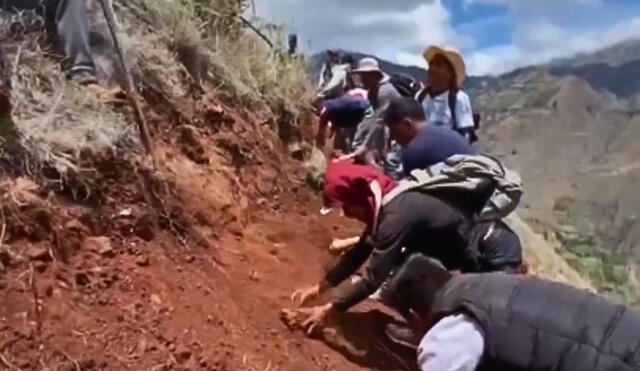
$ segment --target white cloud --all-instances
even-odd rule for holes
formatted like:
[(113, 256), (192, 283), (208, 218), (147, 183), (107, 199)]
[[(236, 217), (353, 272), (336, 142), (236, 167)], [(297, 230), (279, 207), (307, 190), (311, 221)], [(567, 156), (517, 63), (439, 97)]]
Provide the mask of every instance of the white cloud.
[(270, 21), (284, 24), (299, 34), (302, 46), (313, 53), (329, 48), (339, 48), (374, 54), (386, 59), (396, 62), (411, 60), (417, 64), (424, 49), (431, 44), (453, 45), (460, 48), (471, 46), (472, 38), (458, 34), (451, 25), (450, 15), (442, 0), (404, 0), (400, 2), (384, 0), (351, 1), (347, 0), (256, 0), (256, 10), (258, 15)]
[(373, 54), (397, 63), (423, 66), (427, 65), (420, 56), (428, 45), (449, 45), (465, 51), (469, 74), (496, 74), (527, 65), (546, 62), (553, 58), (566, 57), (576, 53), (592, 51), (640, 34), (640, 17), (620, 22), (616, 25), (605, 30), (590, 30), (578, 32), (566, 24), (566, 15), (578, 7), (595, 7), (588, 12), (605, 11), (604, 0), (464, 0), (467, 5), (476, 3), (504, 5), (509, 7), (510, 24), (513, 29), (510, 44), (481, 49), (474, 48), (473, 34), (463, 35), (452, 26), (450, 13), (441, 0), (259, 0), (255, 0), (257, 14), (267, 20), (285, 25), (292, 31), (298, 33), (301, 49), (314, 53), (329, 48), (339, 48)]
[(498, 74), (522, 66), (546, 62), (552, 59), (570, 56), (580, 52), (592, 52), (605, 47), (640, 35), (640, 16), (617, 24), (605, 30), (601, 30), (581, 32), (573, 32), (553, 24), (544, 22), (527, 24), (515, 30), (512, 45), (485, 49), (470, 53), (467, 58), (468, 68), (473, 75), (489, 74)]
[(519, 11), (548, 11), (549, 9), (575, 4), (597, 5), (602, 3), (603, 0), (464, 0), (464, 4), (468, 6), (475, 3), (491, 4), (496, 5), (508, 5), (512, 10)]

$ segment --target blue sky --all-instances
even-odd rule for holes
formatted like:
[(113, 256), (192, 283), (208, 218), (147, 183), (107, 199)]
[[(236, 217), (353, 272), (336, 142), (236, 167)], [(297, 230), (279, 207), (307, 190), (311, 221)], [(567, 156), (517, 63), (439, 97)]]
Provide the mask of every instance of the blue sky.
[(371, 53), (398, 63), (426, 66), (420, 55), (427, 45), (434, 44), (451, 46), (463, 51), (470, 74), (495, 74), (533, 63), (542, 63), (554, 58), (565, 57), (576, 53), (593, 51), (632, 37), (640, 37), (640, 0), (322, 0), (256, 0), (256, 14), (270, 21), (283, 24), (300, 35), (304, 48), (311, 53), (330, 48), (340, 48)]

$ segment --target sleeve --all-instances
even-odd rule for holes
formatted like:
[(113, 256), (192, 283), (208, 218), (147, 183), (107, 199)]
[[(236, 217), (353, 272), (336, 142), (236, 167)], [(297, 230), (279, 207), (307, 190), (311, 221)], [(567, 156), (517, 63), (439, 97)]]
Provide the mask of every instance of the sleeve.
[(429, 330), (420, 342), (418, 353), (418, 364), (421, 371), (474, 371), (478, 367), (484, 352), (485, 341), (483, 331), (475, 321), (466, 315), (461, 314), (445, 317)]
[(463, 91), (459, 91), (457, 95), (456, 109), (457, 129), (462, 130), (466, 129), (470, 129), (474, 127), (473, 113), (471, 105), (469, 96)]
[(333, 287), (338, 285), (357, 271), (365, 262), (370, 256), (374, 246), (367, 240), (366, 235), (363, 235), (358, 243), (353, 248), (343, 255), (337, 265), (331, 269), (329, 271), (325, 276), (325, 280)]
[(331, 78), (322, 89), (318, 92), (317, 97), (324, 99), (329, 99), (334, 98), (339, 96), (344, 88), (347, 76), (347, 71), (342, 66), (338, 66), (332, 69), (332, 76)]
[(393, 269), (401, 255), (407, 237), (411, 230), (411, 225), (399, 214), (392, 214), (385, 217), (379, 226), (373, 251), (363, 278), (355, 284), (350, 287), (344, 294), (333, 302), (333, 307), (340, 311), (345, 311), (364, 300), (380, 288)]
[(392, 100), (396, 97), (400, 97), (399, 93), (389, 83), (381, 85), (377, 98), (378, 104), (372, 115), (366, 117), (362, 123), (358, 127), (354, 141), (355, 152), (362, 152), (377, 149), (381, 151), (381, 155), (386, 154), (386, 143), (388, 139), (388, 135), (384, 120), (385, 115)]

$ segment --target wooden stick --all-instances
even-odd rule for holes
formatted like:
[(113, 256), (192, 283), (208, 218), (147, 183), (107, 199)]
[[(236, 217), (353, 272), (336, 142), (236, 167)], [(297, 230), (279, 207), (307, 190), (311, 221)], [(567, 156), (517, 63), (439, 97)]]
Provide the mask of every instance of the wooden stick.
[(40, 309), (38, 301), (38, 296), (36, 284), (35, 271), (34, 267), (32, 262), (30, 272), (29, 284), (31, 289), (34, 301), (34, 310), (36, 318), (36, 322), (38, 335), (41, 335), (42, 324), (41, 320)]
[(110, 34), (112, 38), (117, 55), (122, 68), (125, 74), (126, 80), (126, 89), (132, 105), (140, 132), (142, 142), (148, 154), (150, 154), (152, 158), (155, 168), (156, 162), (154, 156), (150, 132), (138, 98), (139, 98), (136, 90), (132, 76), (125, 61), (125, 59), (116, 34), (114, 17), (104, 0), (98, 0), (103, 11)]

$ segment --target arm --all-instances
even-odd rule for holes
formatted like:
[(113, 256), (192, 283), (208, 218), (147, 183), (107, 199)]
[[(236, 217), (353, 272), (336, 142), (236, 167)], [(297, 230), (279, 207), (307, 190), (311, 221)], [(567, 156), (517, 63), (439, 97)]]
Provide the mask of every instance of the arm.
[(478, 324), (471, 318), (462, 314), (445, 317), (429, 330), (420, 342), (418, 353), (418, 365), (422, 371), (443, 371), (476, 370), (483, 356), (485, 343), (483, 332)]
[(316, 137), (316, 146), (319, 148), (324, 148), (326, 139), (326, 130), (329, 124), (329, 119), (327, 110), (323, 107), (319, 118), (318, 131)]
[(325, 286), (332, 287), (338, 286), (342, 282), (356, 272), (369, 257), (373, 249), (373, 245), (366, 240), (366, 235), (363, 235), (358, 242), (353, 248), (343, 255), (337, 265), (330, 270), (325, 276), (323, 282), (326, 282)]
[(337, 66), (332, 69), (332, 76), (330, 80), (320, 90), (317, 94), (317, 97), (323, 99), (328, 99), (335, 98), (341, 95), (344, 89), (347, 76), (347, 71), (341, 66)]
[(395, 266), (402, 252), (402, 248), (412, 228), (402, 215), (398, 214), (392, 214), (384, 217), (376, 234), (376, 246), (372, 253), (370, 260), (363, 279), (359, 281), (348, 289), (347, 292), (333, 302), (333, 307), (338, 310), (342, 311), (346, 311), (353, 306), (359, 303), (375, 292), (388, 277), (390, 273)]
[(467, 94), (463, 91), (459, 91), (457, 95), (457, 99), (455, 108), (456, 110), (457, 127), (454, 129), (457, 131), (470, 142), (471, 140), (475, 126), (473, 118), (473, 113), (469, 98)]

